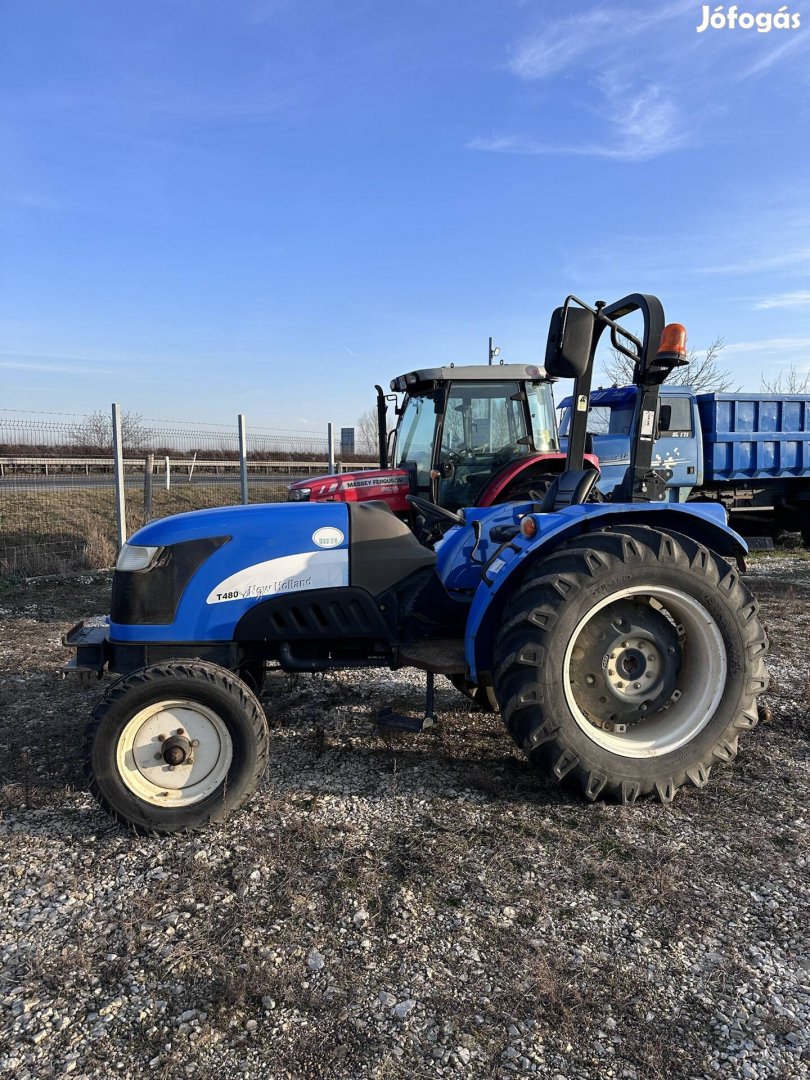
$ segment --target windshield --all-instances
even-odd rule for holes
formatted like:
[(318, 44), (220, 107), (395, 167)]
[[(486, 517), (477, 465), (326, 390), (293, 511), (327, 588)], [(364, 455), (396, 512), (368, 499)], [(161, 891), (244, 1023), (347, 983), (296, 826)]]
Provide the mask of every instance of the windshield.
[[(629, 435), (632, 425), (634, 413), (634, 402), (621, 404), (596, 406), (589, 408), (587, 431), (593, 435)], [(571, 407), (567, 407), (561, 411), (560, 428), (560, 434), (565, 437), (569, 434), (571, 415)]]

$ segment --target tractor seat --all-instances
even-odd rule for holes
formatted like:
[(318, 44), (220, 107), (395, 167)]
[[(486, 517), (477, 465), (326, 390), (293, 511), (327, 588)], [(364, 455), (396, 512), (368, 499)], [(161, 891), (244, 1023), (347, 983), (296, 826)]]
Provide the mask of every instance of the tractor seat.
[(547, 489), (538, 508), (538, 513), (549, 513), (558, 511), (570, 506), (584, 503), (590, 494), (599, 475), (597, 469), (570, 469), (557, 476)]

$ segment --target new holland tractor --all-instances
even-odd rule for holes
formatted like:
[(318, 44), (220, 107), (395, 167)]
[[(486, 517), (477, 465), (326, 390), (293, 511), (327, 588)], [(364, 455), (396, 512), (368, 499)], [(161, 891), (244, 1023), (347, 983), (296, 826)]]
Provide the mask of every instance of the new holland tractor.
[[(408, 498), (421, 515), (442, 524), (441, 537), (428, 547), (382, 502), (251, 505), (193, 512), (153, 522), (132, 536), (121, 552), (114, 575), (110, 616), (76, 625), (64, 641), (76, 650), (71, 670), (118, 673), (92, 714), (86, 737), (86, 764), (93, 792), (104, 808), (136, 831), (174, 832), (221, 820), (256, 788), (268, 756), (268, 721), (253, 688), (266, 664), (297, 673), (339, 668), (410, 667), (426, 670), (429, 714), (435, 673), (461, 677), (474, 686), (491, 687), (508, 731), (533, 765), (593, 800), (604, 796), (629, 805), (648, 795), (668, 803), (682, 784), (704, 787), (714, 766), (734, 760), (740, 735), (758, 723), (757, 695), (767, 688), (766, 641), (755, 601), (741, 578), (746, 544), (729, 528), (721, 505), (666, 502), (666, 470), (652, 468), (661, 382), (685, 360), (685, 331), (678, 323), (665, 327), (662, 305), (654, 296), (634, 294), (612, 304), (588, 305), (571, 296), (552, 316), (545, 365), (550, 377), (574, 379), (566, 468), (540, 498), (452, 510), (414, 494)], [(609, 497), (595, 501), (596, 470), (583, 467), (590, 384), (597, 342), (609, 328), (613, 345), (633, 357), (641, 406), (627, 474)], [(617, 321), (634, 310), (643, 315), (643, 337), (635, 337)]]

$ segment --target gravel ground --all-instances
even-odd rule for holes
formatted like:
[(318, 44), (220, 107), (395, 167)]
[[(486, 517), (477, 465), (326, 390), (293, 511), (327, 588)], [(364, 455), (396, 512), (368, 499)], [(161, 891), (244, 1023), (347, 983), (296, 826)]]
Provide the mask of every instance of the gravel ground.
[(320, 677), (270, 676), (263, 696), (273, 735), (270, 772), (248, 807), (224, 825), (187, 837), (133, 839), (101, 814), (84, 790), (79, 758), (80, 732), (100, 686), (55, 676), (67, 654), (58, 642), (74, 619), (106, 609), (108, 577), (0, 588), (0, 1075), (22, 1080), (51, 1076), (155, 1078), (537, 1076), (553, 1078), (806, 1077), (810, 1074), (810, 868), (808, 785), (810, 774), (810, 559), (798, 553), (758, 557), (750, 572), (772, 639), (772, 721), (744, 738), (736, 765), (716, 771), (706, 790), (682, 792), (670, 807), (588, 805), (535, 776), (502, 732), (499, 718), (466, 711), (464, 699), (439, 679), (440, 724), (430, 734), (383, 736), (371, 721), (374, 708), (396, 701), (418, 709), (422, 683), (418, 674), (371, 671)]

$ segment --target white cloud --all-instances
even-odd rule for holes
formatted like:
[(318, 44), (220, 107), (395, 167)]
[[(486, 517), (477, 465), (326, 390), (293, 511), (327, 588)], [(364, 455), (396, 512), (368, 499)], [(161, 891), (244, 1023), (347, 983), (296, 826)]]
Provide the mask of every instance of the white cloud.
[(776, 354), (794, 353), (799, 351), (810, 352), (810, 337), (781, 337), (751, 341), (731, 342), (725, 343), (723, 353), (724, 359), (734, 354), (748, 354), (753, 353)]
[(779, 295), (763, 298), (754, 305), (755, 310), (764, 310), (790, 308), (805, 307), (810, 307), (810, 290), (801, 290), (796, 292), (784, 293)]
[[(698, 272), (710, 274), (753, 274), (769, 271), (790, 268), (810, 263), (810, 247), (801, 247), (775, 254), (755, 254), (729, 263), (699, 268), (695, 268)], [(767, 250), (772, 250), (776, 244), (774, 238), (770, 237), (767, 241)]]
[(508, 65), (511, 71), (521, 79), (534, 80), (546, 78), (564, 70), (587, 53), (599, 50), (605, 55), (605, 63), (616, 65), (616, 45), (646, 32), (649, 28), (695, 8), (691, 0), (681, 0), (656, 11), (628, 8), (620, 11), (599, 7), (553, 24), (539, 32), (525, 37), (514, 47)]
[(669, 152), (686, 144), (690, 137), (678, 107), (661, 86), (653, 84), (640, 88), (626, 86), (613, 76), (607, 76), (601, 80), (603, 95), (601, 111), (610, 131), (611, 139), (603, 143), (566, 144), (539, 140), (530, 137), (498, 134), (487, 137), (476, 137), (467, 144), (469, 149), (493, 152), (531, 155), (554, 154), (593, 156), (622, 161), (641, 161)]

